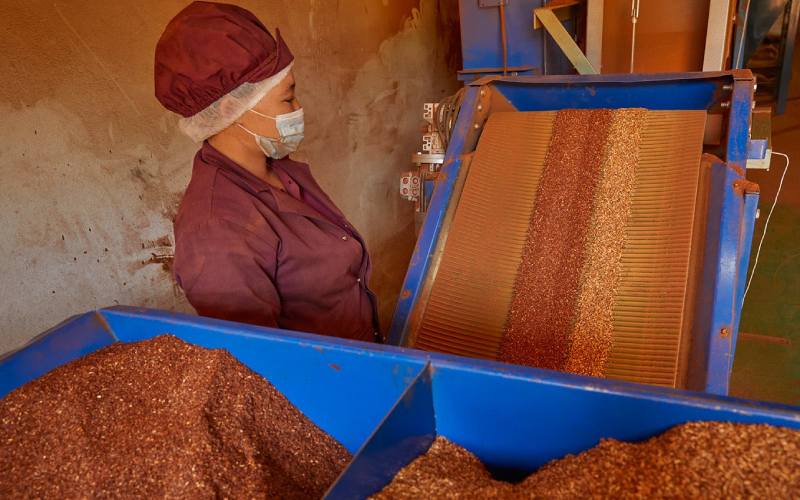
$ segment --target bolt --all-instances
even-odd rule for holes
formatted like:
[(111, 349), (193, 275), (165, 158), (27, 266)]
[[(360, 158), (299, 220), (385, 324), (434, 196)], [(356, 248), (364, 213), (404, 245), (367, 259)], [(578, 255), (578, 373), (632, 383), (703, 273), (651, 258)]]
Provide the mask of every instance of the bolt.
[(721, 102), (720, 106), (724, 109), (730, 108), (731, 104), (731, 102), (729, 101), (725, 101)]
[(722, 88), (726, 91), (731, 91), (733, 89), (733, 85), (729, 84), (724, 84)]
[(723, 327), (720, 332), (721, 339), (722, 338), (727, 338), (730, 334), (730, 332), (729, 328), (725, 327)]
[(483, 109), (483, 107), (480, 103), (477, 107), (478, 112), (479, 111), (482, 111)]
[(756, 107), (756, 103), (757, 102), (753, 101), (751, 103), (751, 110), (754, 110)]
[(757, 209), (756, 211), (755, 218), (758, 219), (760, 218), (760, 209)]
[(482, 97), (485, 96), (485, 90), (482, 89), (480, 92), (480, 96)]
[(757, 92), (758, 86), (758, 84), (756, 83), (754, 83), (753, 88), (754, 93), (756, 90)]
[(473, 127), (473, 128), (477, 130), (478, 128), (479, 130), (480, 126), (478, 123), (475, 123)]

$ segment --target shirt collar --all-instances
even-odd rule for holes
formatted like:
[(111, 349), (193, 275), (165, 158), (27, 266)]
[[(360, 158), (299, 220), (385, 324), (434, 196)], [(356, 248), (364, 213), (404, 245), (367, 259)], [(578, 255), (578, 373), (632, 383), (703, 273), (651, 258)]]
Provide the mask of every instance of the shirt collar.
[[(344, 215), (321, 188), (313, 177), (307, 164), (295, 161), (288, 158), (278, 160), (270, 160), (270, 166), (276, 174), (287, 187), (287, 189), (297, 189), (298, 194), (302, 192), (316, 200), (340, 220), (344, 220)], [(293, 198), (287, 193), (282, 193), (284, 197), (297, 202), (307, 207), (307, 203), (297, 200), (301, 197)], [(313, 211), (316, 215), (318, 212), (312, 208)], [(294, 184), (288, 184), (290, 180)]]
[(305, 191), (325, 205), (335, 214), (343, 218), (343, 215), (319, 186), (314, 179), (307, 164), (297, 162), (287, 158), (279, 160), (268, 160), (270, 165), (283, 183), (288, 193), (273, 186), (258, 177), (229, 158), (211, 145), (208, 141), (204, 141), (199, 154), (202, 161), (232, 174), (235, 182), (250, 192), (257, 194), (263, 192), (271, 193), (276, 203), (278, 211), (293, 213), (329, 222), (324, 216), (302, 201), (300, 193)]
[(239, 165), (211, 145), (208, 141), (204, 141), (199, 154), (202, 161), (215, 167), (230, 173), (234, 175), (234, 180), (243, 187), (254, 193), (265, 191), (270, 191), (272, 187), (266, 182)]

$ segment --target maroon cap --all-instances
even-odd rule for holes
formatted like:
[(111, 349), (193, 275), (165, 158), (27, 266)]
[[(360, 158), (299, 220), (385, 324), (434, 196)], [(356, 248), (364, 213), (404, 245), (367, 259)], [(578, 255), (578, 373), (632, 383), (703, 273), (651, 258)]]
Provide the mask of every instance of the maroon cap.
[(166, 108), (185, 117), (194, 115), (245, 82), (255, 83), (277, 74), (295, 59), (276, 29), (277, 41), (252, 13), (238, 6), (211, 2), (196, 1), (185, 8), (170, 21), (156, 46), (154, 75), (156, 97)]

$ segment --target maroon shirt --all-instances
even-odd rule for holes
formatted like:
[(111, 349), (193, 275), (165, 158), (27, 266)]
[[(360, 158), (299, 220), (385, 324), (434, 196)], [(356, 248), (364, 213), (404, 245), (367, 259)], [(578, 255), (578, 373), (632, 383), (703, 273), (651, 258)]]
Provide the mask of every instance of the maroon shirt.
[(271, 161), (270, 165), (285, 186), (286, 191), (273, 187), (238, 165), (205, 142), (195, 157), (192, 178), (184, 196), (175, 223), (175, 276), (190, 302), (200, 315), (247, 323), (369, 341), (378, 339), (376, 296), (367, 288), (372, 266), (363, 240), (313, 178), (307, 165), (287, 159)]

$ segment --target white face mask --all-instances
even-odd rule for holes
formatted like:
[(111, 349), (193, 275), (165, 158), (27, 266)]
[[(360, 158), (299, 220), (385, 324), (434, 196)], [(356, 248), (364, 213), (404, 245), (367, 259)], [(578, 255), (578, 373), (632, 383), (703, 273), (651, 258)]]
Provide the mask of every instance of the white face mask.
[(275, 120), (280, 139), (275, 139), (259, 135), (251, 131), (242, 125), (237, 123), (238, 126), (253, 136), (257, 144), (264, 154), (268, 157), (276, 159), (281, 159), (296, 151), (304, 136), (304, 110), (301, 108), (293, 112), (284, 114), (273, 117), (263, 114), (251, 109), (248, 111), (263, 117)]

